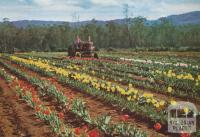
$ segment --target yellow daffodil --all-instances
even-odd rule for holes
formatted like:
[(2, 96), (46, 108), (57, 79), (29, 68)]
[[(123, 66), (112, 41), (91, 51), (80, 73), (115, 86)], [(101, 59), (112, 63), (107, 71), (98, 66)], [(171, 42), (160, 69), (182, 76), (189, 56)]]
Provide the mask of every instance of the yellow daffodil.
[(132, 97), (135, 99), (137, 99), (137, 96), (135, 95)]
[(105, 84), (103, 82), (101, 85), (102, 88), (105, 88)]
[(200, 75), (198, 75), (198, 79), (200, 82)]
[(178, 103), (174, 100), (170, 101), (171, 105), (176, 105)]
[(177, 75), (174, 73), (172, 73), (172, 76), (175, 77)]
[(177, 79), (182, 79), (182, 75), (177, 75)]
[(173, 87), (168, 87), (168, 88), (167, 92), (170, 93), (171, 93), (173, 89), (171, 88)]
[(131, 96), (128, 96), (127, 99), (129, 102), (131, 100)]
[(110, 87), (108, 87), (105, 89), (109, 92), (110, 91)]
[(151, 102), (153, 104), (157, 103), (158, 102), (154, 99), (152, 99)]
[(160, 105), (161, 104), (157, 103), (153, 105), (157, 108), (161, 107), (160, 106)]
[(145, 93), (144, 92), (143, 97), (148, 98), (153, 98), (153, 94), (149, 93)]
[(151, 101), (151, 99), (147, 99), (147, 103), (150, 103)]
[(115, 92), (115, 87), (111, 87), (111, 91), (114, 92)]
[(135, 94), (139, 93), (137, 92), (139, 91), (135, 89), (133, 92)]
[(183, 109), (185, 114), (188, 114), (189, 113), (189, 109), (186, 107)]
[(165, 101), (161, 100), (163, 101), (160, 101), (159, 105), (160, 103), (160, 106), (164, 106), (165, 105)]

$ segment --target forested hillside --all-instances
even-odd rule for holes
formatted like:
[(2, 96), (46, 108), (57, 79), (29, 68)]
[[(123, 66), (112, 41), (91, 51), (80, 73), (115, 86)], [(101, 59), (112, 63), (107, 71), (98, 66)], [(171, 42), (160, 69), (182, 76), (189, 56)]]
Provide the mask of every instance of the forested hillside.
[(127, 23), (123, 24), (117, 24), (113, 22), (109, 22), (105, 25), (97, 25), (95, 21), (91, 22), (91, 23), (84, 26), (78, 27), (71, 27), (67, 23), (63, 25), (45, 26), (31, 26), (24, 28), (16, 28), (13, 24), (9, 22), (5, 22), (0, 24), (0, 52), (17, 51), (65, 51), (70, 44), (72, 44), (77, 34), (80, 36), (82, 40), (87, 40), (89, 34), (94, 42), (94, 43), (97, 48), (133, 48), (139, 50), (157, 50), (195, 50), (195, 51), (200, 49), (200, 25), (189, 24), (187, 25), (179, 25), (181, 26), (171, 24), (170, 22), (164, 19), (161, 19), (161, 23), (152, 25), (145, 25), (145, 18), (139, 17), (132, 20), (127, 19)]

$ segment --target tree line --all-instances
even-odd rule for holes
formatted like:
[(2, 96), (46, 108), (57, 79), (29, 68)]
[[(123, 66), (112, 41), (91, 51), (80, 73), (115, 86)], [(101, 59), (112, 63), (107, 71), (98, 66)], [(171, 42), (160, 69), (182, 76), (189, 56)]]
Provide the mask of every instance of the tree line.
[(138, 17), (133, 19), (128, 20), (127, 23), (118, 24), (114, 22), (109, 22), (105, 25), (97, 25), (94, 19), (91, 23), (86, 25), (73, 27), (68, 24), (48, 26), (31, 26), (23, 28), (19, 28), (15, 27), (12, 23), (6, 22), (0, 23), (0, 52), (27, 51), (66, 51), (68, 47), (72, 44), (78, 34), (82, 40), (87, 40), (88, 36), (90, 35), (95, 46), (99, 49), (104, 48), (104, 49), (127, 48), (131, 48), (137, 50), (196, 50), (200, 50), (200, 25), (194, 25), (190, 24), (186, 25), (173, 25), (168, 21), (164, 19), (160, 20), (160, 23), (151, 25), (145, 24), (146, 18)]

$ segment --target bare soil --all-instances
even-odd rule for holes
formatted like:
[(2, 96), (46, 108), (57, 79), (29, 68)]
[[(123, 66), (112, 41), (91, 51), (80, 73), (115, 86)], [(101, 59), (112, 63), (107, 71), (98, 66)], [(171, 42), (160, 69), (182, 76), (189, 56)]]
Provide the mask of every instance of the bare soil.
[(8, 84), (1, 78), (0, 79), (0, 85), (1, 89), (0, 94), (0, 137), (55, 137), (55, 135), (54, 135), (46, 124), (35, 117), (34, 112), (26, 103), (22, 101), (17, 99), (16, 96), (15, 91)]

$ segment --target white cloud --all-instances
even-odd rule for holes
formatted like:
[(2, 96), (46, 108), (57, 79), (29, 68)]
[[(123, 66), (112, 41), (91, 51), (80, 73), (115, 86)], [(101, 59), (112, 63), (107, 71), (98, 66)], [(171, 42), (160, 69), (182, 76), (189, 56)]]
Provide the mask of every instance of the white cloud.
[(150, 17), (150, 18), (154, 19), (160, 17), (162, 17), (174, 14), (180, 14), (193, 11), (199, 11), (200, 9), (200, 3), (195, 3), (197, 4), (191, 3), (180, 3), (172, 4), (164, 2), (160, 2), (162, 3), (157, 4), (157, 6), (153, 7), (150, 9), (152, 14)]
[(76, 12), (80, 16), (80, 20), (86, 20), (94, 18), (104, 20), (114, 19), (119, 18), (123, 18), (123, 4), (129, 4), (130, 9), (130, 13), (132, 13), (134, 17), (137, 16), (143, 16), (149, 19), (156, 19), (162, 16), (167, 16), (173, 14), (179, 14), (187, 12), (196, 10), (200, 10), (200, 2), (195, 2), (197, 3), (191, 2), (195, 0), (181, 0), (179, 1), (167, 0), (113, 0), (16, 0), (19, 4), (13, 4), (8, 2), (6, 5), (2, 5), (0, 0), (0, 16), (1, 18), (5, 17), (9, 17), (14, 20), (25, 19), (29, 19), (52, 20), (65, 20), (72, 21), (72, 14)]
[(118, 6), (119, 4), (118, 0), (91, 0), (91, 2), (97, 5), (104, 6)]
[(41, 6), (49, 6), (53, 4), (54, 3), (53, 0), (33, 0), (33, 4), (34, 3)]

